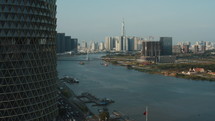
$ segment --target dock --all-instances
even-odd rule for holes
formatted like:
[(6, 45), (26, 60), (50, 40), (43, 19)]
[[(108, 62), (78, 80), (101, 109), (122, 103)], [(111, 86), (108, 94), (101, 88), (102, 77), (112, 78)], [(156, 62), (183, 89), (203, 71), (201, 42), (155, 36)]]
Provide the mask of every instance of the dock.
[(60, 80), (64, 80), (63, 81), (71, 84), (75, 83), (79, 83), (80, 82), (76, 79), (72, 77), (66, 76), (62, 78), (60, 78)]
[(79, 96), (76, 97), (79, 98), (82, 102), (87, 103), (93, 103), (95, 104), (91, 106), (103, 106), (108, 105), (112, 103), (114, 103), (114, 101), (107, 98), (101, 99), (98, 98), (89, 93), (85, 92), (86, 93), (83, 93)]

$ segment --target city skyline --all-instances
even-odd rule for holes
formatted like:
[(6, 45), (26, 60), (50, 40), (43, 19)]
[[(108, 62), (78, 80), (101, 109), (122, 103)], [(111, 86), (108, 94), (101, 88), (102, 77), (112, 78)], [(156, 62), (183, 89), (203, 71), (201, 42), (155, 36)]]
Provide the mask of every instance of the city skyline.
[(173, 37), (174, 44), (180, 41), (214, 41), (213, 34), (215, 30), (215, 26), (214, 22), (215, 18), (213, 14), (214, 9), (213, 6), (215, 2), (207, 0), (205, 1), (196, 1), (192, 0), (188, 1), (183, 0), (181, 1), (171, 1), (169, 0), (152, 2), (154, 1), (142, 1), (138, 0), (134, 1), (122, 0), (115, 1), (111, 0), (107, 1), (102, 1), (94, 0), (89, 2), (85, 0), (83, 5), (83, 1), (57, 1), (58, 7), (58, 23), (57, 32), (64, 32), (67, 34), (77, 38), (80, 40), (92, 41), (90, 40), (99, 41), (104, 41), (104, 36), (117, 36), (121, 34), (121, 24), (124, 19), (126, 26), (126, 36), (136, 36), (143, 37), (154, 36), (156, 41), (160, 37), (165, 36), (169, 36)]

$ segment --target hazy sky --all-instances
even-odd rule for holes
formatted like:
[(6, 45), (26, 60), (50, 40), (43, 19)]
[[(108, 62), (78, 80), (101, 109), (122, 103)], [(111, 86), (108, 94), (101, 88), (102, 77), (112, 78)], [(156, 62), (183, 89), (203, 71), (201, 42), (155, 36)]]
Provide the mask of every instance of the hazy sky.
[(57, 14), (58, 24), (57, 31), (66, 33), (66, 35), (70, 35), (75, 38), (79, 38), (79, 42), (83, 40), (90, 41), (92, 40), (97, 41), (104, 41), (104, 36), (117, 36), (121, 34), (121, 23), (124, 17), (125, 23), (127, 36), (134, 36), (143, 37), (154, 36), (156, 41), (159, 37), (164, 36), (168, 36), (173, 37), (174, 43), (181, 41), (191, 41), (191, 42), (203, 40), (208, 41), (215, 41), (215, 0), (57, 0), (58, 11)]

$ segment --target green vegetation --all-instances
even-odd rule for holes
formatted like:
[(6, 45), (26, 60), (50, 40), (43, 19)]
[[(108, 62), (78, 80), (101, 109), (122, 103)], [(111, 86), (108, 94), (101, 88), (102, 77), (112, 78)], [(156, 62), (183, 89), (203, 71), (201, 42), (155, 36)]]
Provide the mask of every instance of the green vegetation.
[(200, 60), (204, 59), (202, 60), (207, 59), (214, 59), (214, 54), (213, 56), (212, 52), (215, 52), (215, 50), (208, 50), (204, 53), (192, 54), (194, 53), (184, 54), (178, 55), (178, 59), (192, 59), (193, 60), (194, 59)]
[(137, 68), (132, 68), (134, 69), (141, 72), (144, 72), (152, 74), (157, 74), (161, 71), (160, 70), (156, 69), (151, 69), (141, 68), (143, 69)]
[(181, 64), (161, 64), (157, 65), (158, 68), (162, 70), (173, 70), (182, 71), (186, 71), (191, 68), (205, 68), (203, 69), (208, 70), (215, 71), (215, 64), (207, 63), (183, 63)]
[(215, 81), (215, 78), (205, 77), (200, 76), (196, 75), (187, 75), (181, 74), (177, 74), (176, 77), (181, 78), (189, 79), (196, 80), (203, 80), (207, 81), (205, 80), (210, 81)]
[(123, 59), (135, 59), (140, 58), (140, 53), (136, 53), (138, 54), (115, 54), (111, 55), (111, 54), (104, 56), (101, 57), (103, 58), (110, 58)]
[(111, 63), (115, 65), (120, 64), (116, 61), (112, 61)]
[[(159, 64), (161, 63), (156, 64), (151, 62), (139, 62), (136, 60), (137, 56), (138, 56), (139, 59), (139, 55), (112, 55), (108, 55), (103, 57), (104, 60), (109, 62), (115, 65), (118, 65), (125, 66), (129, 69), (134, 69), (138, 71), (154, 74), (162, 74), (166, 76), (172, 76), (176, 77), (181, 78), (196, 80), (202, 80), (215, 81), (215, 77), (206, 73), (208, 70), (209, 71), (215, 72), (215, 56), (210, 53), (215, 51), (214, 49), (213, 51), (209, 51), (204, 54), (188, 54), (183, 56), (179, 56), (180, 60), (179, 63), (169, 64)], [(206, 72), (204, 73), (199, 74), (187, 75), (182, 74), (181, 75), (182, 71), (188, 72), (190, 68), (204, 68), (204, 69)]]

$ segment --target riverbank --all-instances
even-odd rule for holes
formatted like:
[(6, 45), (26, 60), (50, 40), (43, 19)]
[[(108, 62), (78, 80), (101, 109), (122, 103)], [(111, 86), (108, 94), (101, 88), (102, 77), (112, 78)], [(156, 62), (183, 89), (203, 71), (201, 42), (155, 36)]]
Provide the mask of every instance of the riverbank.
[[(58, 84), (58, 99), (59, 115), (57, 118), (58, 121), (72, 120), (83, 121), (99, 121), (100, 119), (102, 120), (117, 121), (132, 121), (134, 120), (130, 120), (129, 117), (116, 111), (112, 112), (109, 112), (108, 108), (106, 106), (114, 102), (113, 100), (105, 99), (103, 99), (101, 100), (89, 93), (81, 93), (83, 94), (79, 96), (75, 94), (73, 90), (68, 87), (67, 84), (70, 84), (59, 79)], [(99, 112), (97, 113), (99, 114), (94, 114), (86, 104), (87, 103), (93, 103), (94, 101), (98, 103), (97, 104), (91, 106), (101, 106), (100, 108), (98, 107)], [(87, 102), (86, 99), (89, 99)], [(104, 109), (99, 109), (102, 108)]]
[[(115, 56), (104, 56), (103, 55), (102, 60), (112, 64), (115, 65), (124, 66), (128, 68), (129, 69), (133, 69), (142, 72), (144, 72), (152, 74), (160, 74), (166, 76), (172, 76), (172, 77), (188, 79), (194, 80), (198, 80), (215, 81), (215, 74), (214, 76), (215, 68), (215, 62), (211, 61), (204, 62), (198, 63), (198, 60), (194, 60), (196, 61), (196, 63), (193, 63), (194, 59), (193, 61), (184, 63), (177, 63), (165, 64), (149, 62), (146, 62), (139, 59), (138, 60), (136, 56), (119, 56), (113, 55)], [(198, 68), (204, 69), (204, 71), (198, 72), (199, 71), (193, 72), (189, 70), (194, 69), (196, 68), (200, 69)]]
[(92, 115), (94, 114), (89, 110), (87, 106), (76, 98), (77, 97), (75, 93), (71, 89), (67, 87), (66, 83), (60, 80), (59, 79), (57, 84), (58, 90), (58, 102), (59, 114), (58, 119), (59, 121), (72, 120), (76, 120), (85, 121), (87, 117), (87, 116)]

